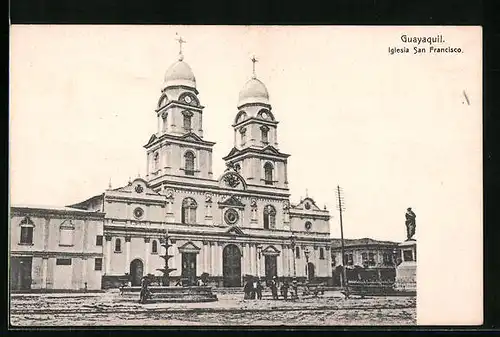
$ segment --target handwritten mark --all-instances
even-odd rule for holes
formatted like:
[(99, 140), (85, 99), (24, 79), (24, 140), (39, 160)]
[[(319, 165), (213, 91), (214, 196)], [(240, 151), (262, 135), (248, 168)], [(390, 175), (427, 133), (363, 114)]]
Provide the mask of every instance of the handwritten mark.
[(470, 102), (468, 97), (465, 91), (466, 90), (463, 90), (463, 94), (468, 105), (470, 106)]

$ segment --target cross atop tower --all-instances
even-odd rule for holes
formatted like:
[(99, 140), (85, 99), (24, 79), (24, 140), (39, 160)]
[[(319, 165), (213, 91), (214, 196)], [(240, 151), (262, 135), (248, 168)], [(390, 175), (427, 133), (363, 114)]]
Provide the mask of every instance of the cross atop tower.
[[(183, 59), (182, 48), (182, 44), (187, 42), (185, 40), (184, 41), (180, 35), (176, 40), (177, 42), (178, 40), (179, 46), (179, 61), (182, 61)], [(176, 35), (178, 35), (177, 33)]]
[(257, 61), (258, 63), (258, 59), (255, 58), (255, 56), (252, 56), (251, 60), (253, 64), (253, 78), (256, 78), (256, 74), (255, 67)]

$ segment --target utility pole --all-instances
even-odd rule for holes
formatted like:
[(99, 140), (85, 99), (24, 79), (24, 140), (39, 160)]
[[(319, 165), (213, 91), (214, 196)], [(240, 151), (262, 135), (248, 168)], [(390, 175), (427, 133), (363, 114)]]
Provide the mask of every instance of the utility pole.
[(344, 239), (343, 234), (343, 230), (342, 213), (344, 210), (342, 190), (341, 190), (340, 186), (337, 186), (336, 195), (337, 193), (338, 202), (337, 207), (339, 211), (339, 215), (341, 235), (341, 243), (342, 265), (342, 275), (345, 291), (345, 295), (347, 299), (349, 296), (348, 282), (346, 273), (345, 264), (346, 266), (345, 256)]

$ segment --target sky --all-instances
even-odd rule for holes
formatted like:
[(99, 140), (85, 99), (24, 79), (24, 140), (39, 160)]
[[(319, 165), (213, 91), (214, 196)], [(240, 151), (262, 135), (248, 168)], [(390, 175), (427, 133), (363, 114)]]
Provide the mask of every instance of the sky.
[[(232, 123), (237, 112), (238, 93), (252, 74), (252, 54), (258, 59), (256, 75), (268, 88), (273, 114), (277, 118), (279, 150), (289, 154), (288, 175), (292, 203), (309, 194), (322, 209), (325, 204), (330, 211), (331, 236), (340, 237), (339, 215), (336, 206), (335, 190), (338, 184), (344, 192), (345, 210), (343, 215), (344, 237), (403, 241), (406, 237), (404, 214), (408, 206), (417, 214), (417, 238), (430, 232), (433, 244), (476, 237), (482, 225), (481, 45), (480, 30), (467, 27), (341, 27), (147, 26), (31, 26), (11, 26), (10, 111), (10, 203), (62, 206), (74, 203), (103, 192), (111, 181), (113, 188), (125, 185), (130, 177), (144, 176), (146, 171), (145, 144), (157, 128), (155, 111), (165, 71), (177, 58), (179, 47), (175, 39), (178, 32), (187, 42), (183, 45), (184, 59), (195, 73), (201, 104), (206, 107), (203, 114), (204, 139), (216, 142), (213, 154), (214, 178), (224, 171), (223, 158), (233, 146)], [(388, 54), (388, 47), (402, 47), (401, 34), (417, 36), (443, 35), (449, 45), (463, 48), (464, 53), (432, 55)]]

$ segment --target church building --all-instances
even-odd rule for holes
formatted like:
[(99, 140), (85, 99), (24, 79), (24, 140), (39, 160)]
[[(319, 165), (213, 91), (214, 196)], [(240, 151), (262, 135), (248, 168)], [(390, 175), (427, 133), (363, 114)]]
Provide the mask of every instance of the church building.
[[(180, 51), (177, 62), (168, 67), (155, 113), (157, 117), (157, 130), (144, 145), (147, 164), (147, 176), (138, 178), (119, 188), (110, 188), (95, 196), (66, 208), (81, 211), (77, 217), (102, 215), (102, 229), (91, 231), (101, 235), (102, 260), (100, 288), (118, 287), (123, 279), (129, 277), (133, 285), (139, 285), (142, 276), (148, 274), (161, 275), (160, 269), (164, 267), (162, 240), (167, 230), (171, 241), (169, 266), (176, 269), (170, 274), (172, 284), (182, 280), (194, 280), (203, 273), (208, 273), (210, 284), (215, 286), (236, 287), (242, 286), (245, 275), (269, 278), (273, 276), (331, 282), (332, 266), (329, 211), (320, 208), (310, 196), (297, 203), (291, 202), (288, 184), (288, 153), (282, 152), (278, 144), (278, 125), (279, 111), (273, 111), (267, 87), (255, 76), (255, 68), (252, 76), (241, 89), (233, 120), (226, 121), (234, 130), (234, 144), (225, 157), (226, 171), (215, 175), (212, 169), (214, 142), (203, 137), (203, 117), (211, 118), (199, 98), (195, 75)], [(78, 288), (91, 273), (87, 272), (79, 282), (68, 283)], [(17, 219), (25, 219), (20, 209), (16, 214)]]

